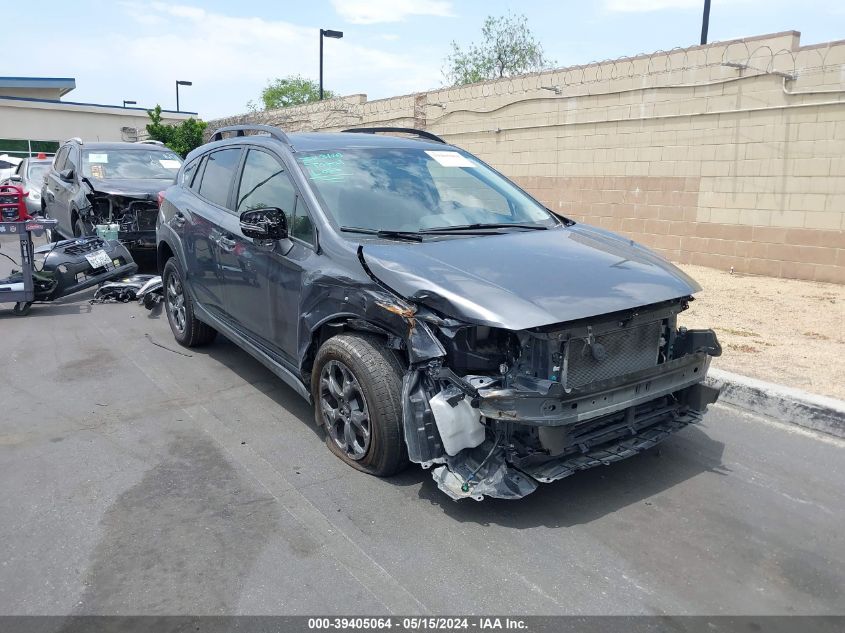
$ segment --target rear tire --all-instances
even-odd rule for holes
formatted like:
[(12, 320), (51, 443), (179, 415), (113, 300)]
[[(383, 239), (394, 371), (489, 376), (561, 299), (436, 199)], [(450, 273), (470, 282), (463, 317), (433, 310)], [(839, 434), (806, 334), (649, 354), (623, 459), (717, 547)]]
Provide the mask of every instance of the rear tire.
[(342, 334), (329, 339), (320, 348), (315, 359), (311, 382), (317, 424), (326, 430), (326, 443), (331, 451), (350, 466), (367, 473), (382, 477), (394, 475), (404, 469), (409, 464), (402, 434), (402, 367), (393, 352), (386, 347), (383, 340), (375, 336), (352, 334)]
[(171, 257), (166, 263), (162, 275), (164, 294), (164, 304), (170, 326), (175, 339), (179, 344), (188, 347), (196, 347), (208, 344), (214, 340), (217, 334), (216, 330), (196, 318), (193, 307), (193, 303), (185, 289), (183, 281), (183, 276), (179, 268), (175, 257)]

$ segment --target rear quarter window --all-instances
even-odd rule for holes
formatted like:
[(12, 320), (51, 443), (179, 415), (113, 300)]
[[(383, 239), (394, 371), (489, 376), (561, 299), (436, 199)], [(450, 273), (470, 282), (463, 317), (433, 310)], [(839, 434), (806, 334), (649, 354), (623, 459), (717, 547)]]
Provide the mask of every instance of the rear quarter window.
[(229, 194), (240, 157), (241, 148), (231, 148), (217, 151), (208, 155), (199, 187), (199, 195), (207, 200), (224, 208), (228, 206)]
[(197, 171), (197, 168), (201, 161), (201, 157), (200, 157), (185, 165), (179, 178), (179, 184), (189, 188)]

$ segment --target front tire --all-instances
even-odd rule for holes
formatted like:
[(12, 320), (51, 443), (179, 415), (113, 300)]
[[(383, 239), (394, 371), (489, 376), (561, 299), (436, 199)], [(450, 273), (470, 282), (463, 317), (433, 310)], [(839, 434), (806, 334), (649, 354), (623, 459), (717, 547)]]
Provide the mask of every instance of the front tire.
[(48, 229), (48, 238), (51, 243), (62, 241), (64, 239), (58, 232), (56, 228)]
[(91, 236), (96, 234), (96, 232), (93, 225), (81, 219), (77, 219), (74, 224), (74, 236), (77, 237)]
[(179, 268), (175, 257), (171, 257), (165, 264), (162, 275), (165, 307), (169, 324), (175, 339), (179, 344), (188, 347), (196, 347), (208, 344), (214, 340), (217, 334), (216, 330), (196, 318), (193, 308), (193, 304), (184, 287), (183, 276)]
[(381, 477), (392, 476), (409, 465), (402, 433), (401, 379), (403, 370), (397, 358), (378, 337), (354, 334), (344, 334), (330, 338), (320, 348), (315, 359), (311, 382), (317, 424), (325, 429), (327, 446), (339, 458), (356, 469)]

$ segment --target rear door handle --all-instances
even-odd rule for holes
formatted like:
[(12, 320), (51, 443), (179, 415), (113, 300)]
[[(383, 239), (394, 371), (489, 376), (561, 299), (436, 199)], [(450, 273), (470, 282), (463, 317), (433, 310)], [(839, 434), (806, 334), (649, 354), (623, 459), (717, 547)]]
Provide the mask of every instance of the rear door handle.
[(218, 239), (217, 243), (220, 249), (224, 252), (229, 253), (233, 251), (236, 245), (235, 240), (223, 236)]

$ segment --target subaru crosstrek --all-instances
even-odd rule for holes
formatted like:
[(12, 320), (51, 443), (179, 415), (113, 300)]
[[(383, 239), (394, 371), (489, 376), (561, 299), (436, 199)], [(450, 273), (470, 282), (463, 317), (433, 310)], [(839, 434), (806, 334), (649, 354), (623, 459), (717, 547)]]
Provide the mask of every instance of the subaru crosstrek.
[(700, 418), (719, 391), (702, 383), (711, 358), (722, 352), (713, 331), (677, 328), (676, 319), (700, 288), (686, 274), (653, 252), (611, 232), (559, 217), (481, 160), (425, 131), (396, 128), (363, 128), (337, 133), (290, 133), (268, 126), (233, 126), (216, 131), (209, 142), (189, 154), (174, 184), (163, 194), (157, 225), (158, 255), (167, 317), (177, 342), (189, 347), (211, 342), (218, 331), (247, 351), (313, 404), (317, 424), (325, 429), (328, 448), (351, 466), (382, 477), (396, 473), (410, 461), (431, 469), (438, 487), (453, 498), (518, 498), (576, 471), (633, 456)]

